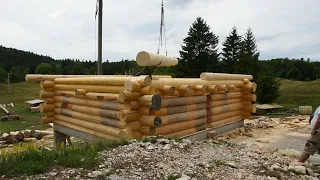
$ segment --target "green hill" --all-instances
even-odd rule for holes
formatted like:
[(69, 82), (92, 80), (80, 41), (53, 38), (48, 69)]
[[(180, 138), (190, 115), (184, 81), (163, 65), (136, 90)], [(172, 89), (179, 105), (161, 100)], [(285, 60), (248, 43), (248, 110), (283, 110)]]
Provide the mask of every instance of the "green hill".
[(313, 81), (296, 81), (288, 80), (282, 79), (284, 80), (281, 80), (280, 92), (281, 94), (279, 98), (278, 97), (278, 102), (285, 107), (285, 109), (297, 107), (299, 106), (310, 105), (312, 106), (314, 111), (319, 105), (320, 107), (320, 79)]

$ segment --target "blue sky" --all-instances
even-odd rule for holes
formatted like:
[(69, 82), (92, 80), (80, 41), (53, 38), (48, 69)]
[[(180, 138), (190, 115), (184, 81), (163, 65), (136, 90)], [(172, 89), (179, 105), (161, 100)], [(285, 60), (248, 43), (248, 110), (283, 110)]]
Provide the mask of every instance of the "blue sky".
[[(190, 26), (198, 16), (204, 18), (210, 26), (212, 31), (219, 36), (220, 47), (233, 26), (237, 27), (240, 34), (244, 34), (248, 27), (252, 28), (257, 40), (260, 55), (260, 59), (268, 59), (280, 57), (299, 58), (309, 58), (315, 61), (320, 61), (320, 7), (317, 0), (270, 0), (266, 1), (252, 0), (164, 0), (165, 8), (165, 18), (168, 54), (175, 57), (179, 56), (179, 52), (183, 39), (186, 35)], [(92, 0), (45, 0), (30, 0), (28, 1), (2, 1), (0, 8), (0, 44), (5, 46), (34, 52), (39, 54), (48, 55), (56, 59), (67, 58), (74, 58), (96, 60), (96, 23), (94, 17), (96, 1)], [(161, 0), (104, 0), (103, 18), (103, 60), (117, 61), (123, 59), (134, 59), (138, 52), (144, 50), (156, 53), (158, 46), (160, 15), (160, 8)], [(164, 47), (159, 52), (164, 53)]]

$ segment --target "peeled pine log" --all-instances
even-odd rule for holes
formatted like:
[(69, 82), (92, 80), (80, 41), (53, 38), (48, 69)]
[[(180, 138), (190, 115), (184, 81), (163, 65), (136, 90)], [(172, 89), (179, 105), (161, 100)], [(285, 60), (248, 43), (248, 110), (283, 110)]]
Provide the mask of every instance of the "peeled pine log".
[(244, 95), (243, 94), (242, 99), (246, 101), (256, 102), (257, 97), (256, 94), (252, 94), (248, 95)]
[(139, 131), (141, 126), (142, 125), (138, 122), (140, 121), (131, 121), (133, 122), (128, 122), (127, 127), (126, 125), (125, 129), (133, 131)]
[(54, 103), (54, 99), (52, 98), (46, 98), (45, 101), (47, 104), (53, 104)]
[(43, 103), (39, 105), (39, 108), (40, 112), (43, 112), (41, 113), (46, 112), (52, 112), (53, 111), (55, 106), (52, 104)]
[(177, 132), (180, 131), (204, 125), (206, 124), (207, 120), (206, 118), (200, 118), (202, 119), (198, 119), (185, 122), (176, 123), (159, 127), (157, 128), (151, 127), (148, 135), (156, 135), (156, 136), (160, 135), (164, 135)]
[(206, 109), (206, 103), (200, 103), (198, 104), (193, 104), (187, 105), (175, 106), (163, 108), (159, 109), (161, 110), (155, 111), (153, 113), (154, 115), (159, 116), (163, 116), (168, 115), (181, 113), (186, 112), (194, 111), (204, 109)]
[(243, 79), (241, 80), (245, 83), (243, 84), (247, 84), (251, 82), (250, 81), (249, 79)]
[(147, 87), (143, 87), (140, 91), (140, 94), (143, 95), (150, 95), (155, 94), (155, 90), (156, 92), (155, 88), (154, 88), (150, 86), (145, 86)]
[(228, 92), (230, 93), (231, 92), (243, 92), (243, 89), (241, 88), (237, 88), (230, 90), (229, 88)]
[(53, 86), (54, 90), (70, 91), (74, 91), (73, 92), (77, 89), (84, 89), (88, 92), (109, 93), (117, 93), (117, 94), (124, 90), (124, 87), (122, 86), (112, 86), (94, 85), (79, 85), (61, 84), (56, 84)]
[(71, 91), (64, 91), (57, 90), (53, 91), (54, 95), (57, 96), (64, 96), (73, 97), (75, 94), (75, 92)]
[(208, 107), (215, 107), (222, 106), (224, 105), (237, 103), (242, 102), (242, 99), (240, 98), (236, 98), (238, 99), (228, 99), (224, 100), (212, 101), (207, 103), (208, 105)]
[(133, 80), (129, 80), (125, 82), (124, 87), (125, 90), (135, 92), (139, 92), (142, 88), (142, 86), (137, 82), (139, 81)]
[(175, 58), (162, 55), (154, 53), (143, 51), (142, 51), (138, 53), (136, 57), (136, 61), (139, 66), (174, 66), (178, 64), (178, 60)]
[(232, 111), (216, 115), (214, 115), (210, 117), (208, 117), (208, 123), (209, 123), (222, 120), (230, 117), (242, 115), (243, 113), (243, 111), (241, 110), (234, 110), (236, 111)]
[(239, 74), (235, 74), (219, 73), (212, 73), (204, 72), (200, 74), (200, 78), (203, 80), (211, 81), (218, 80), (241, 80), (245, 79), (252, 80), (253, 78), (253, 76), (251, 75)]
[(75, 95), (84, 95), (88, 92), (84, 89), (76, 89), (75, 91)]
[(245, 84), (240, 80), (225, 80), (209, 81), (203, 80), (196, 78), (171, 78), (173, 79), (165, 78), (161, 78), (161, 79), (154, 81), (152, 81), (151, 86), (157, 88), (155, 89), (159, 89), (161, 88), (165, 85), (174, 86), (172, 87), (178, 88), (183, 85), (188, 85), (192, 88), (194, 88), (199, 85), (203, 85), (207, 87), (207, 86), (212, 85), (234, 85), (237, 87), (241, 87)]
[(138, 100), (140, 98), (141, 94), (139, 92), (123, 91), (121, 93), (120, 91), (119, 98), (120, 99), (123, 101), (125, 101)]
[(139, 111), (141, 114), (142, 115), (153, 115), (155, 111), (151, 108), (147, 107), (141, 107), (139, 110)]
[(199, 92), (206, 92), (206, 86), (204, 85), (196, 85), (193, 89), (194, 91)]
[(218, 87), (218, 91), (228, 91), (227, 85), (219, 85)]
[(246, 84), (242, 87), (243, 91), (256, 92), (257, 84), (255, 83), (248, 83)]
[(146, 135), (150, 135), (155, 134), (155, 128), (152, 128), (148, 126), (141, 126), (140, 131), (142, 134)]
[(55, 119), (59, 120), (73, 124), (86, 128), (91, 129), (95, 131), (99, 131), (100, 132), (112, 135), (112, 136), (121, 137), (125, 134), (123, 131), (123, 130), (116, 128), (99, 124), (87, 121), (85, 121), (62, 115), (55, 115)]
[(183, 105), (193, 104), (204, 103), (207, 101), (207, 97), (205, 96), (193, 96), (191, 97), (179, 97), (166, 99), (162, 99), (161, 103), (161, 107), (167, 107)]
[(41, 124), (45, 124), (52, 123), (54, 122), (54, 118), (53, 117), (47, 118), (45, 117), (41, 119)]
[(36, 138), (32, 137), (34, 138), (23, 138), (23, 142), (35, 142), (36, 140)]
[(140, 97), (139, 100), (139, 104), (142, 106), (149, 107), (155, 110), (159, 110), (161, 108), (162, 100), (161, 95), (157, 94), (155, 95), (145, 95)]
[(125, 136), (128, 138), (142, 139), (140, 138), (142, 138), (142, 134), (138, 131), (128, 130), (126, 129), (124, 130), (126, 134)]
[(13, 137), (14, 139), (15, 137), (18, 141), (22, 141), (24, 137), (23, 136), (22, 132), (18, 131), (14, 131), (16, 132), (10, 132), (9, 135)]
[(180, 122), (193, 120), (195, 119), (199, 119), (207, 116), (207, 112), (204, 108), (203, 110), (199, 110), (187, 112), (175, 114), (165, 116), (161, 116), (160, 118), (161, 120), (161, 124), (162, 126), (165, 125), (176, 123)]
[(239, 110), (243, 108), (243, 104), (240, 102), (241, 103), (236, 103), (222, 106), (210, 108), (207, 109), (207, 115), (209, 116), (213, 116), (215, 115), (224, 113), (232, 111)]
[(161, 122), (162, 122), (160, 117), (156, 116), (150, 116), (142, 115), (139, 120), (140, 124), (146, 126), (153, 127), (157, 127), (161, 126)]
[(122, 103), (124, 104), (114, 101), (98, 101), (92, 100), (82, 99), (71, 97), (55, 96), (54, 99), (55, 102), (59, 102), (67, 104), (72, 104), (85, 106), (99, 108), (111, 110), (118, 110), (116, 111), (123, 110), (127, 110), (131, 108), (131, 104), (129, 103)]
[(54, 93), (51, 91), (49, 91), (41, 90), (39, 94), (40, 98), (45, 99), (46, 98), (50, 98), (54, 97)]
[(256, 106), (254, 105), (248, 105), (250, 106), (245, 106), (244, 105), (243, 110), (249, 112), (256, 113)]
[(169, 134), (165, 135), (168, 137), (173, 137), (171, 138), (177, 137), (181, 137), (193, 134), (206, 129), (206, 125), (204, 124), (205, 125), (198, 126), (194, 128), (192, 128), (185, 130)]
[(116, 86), (124, 86), (124, 85), (126, 81), (134, 79), (139, 82), (140, 85), (147, 86), (151, 84), (151, 80), (150, 76), (144, 76), (134, 77), (130, 76), (132, 77), (82, 77), (62, 78), (58, 78), (53, 81), (57, 84), (67, 84), (86, 85), (97, 85)]
[(247, 118), (251, 116), (251, 112), (245, 111), (244, 110), (242, 114), (243, 116), (243, 117)]
[(248, 106), (252, 105), (252, 102), (250, 101), (242, 101), (242, 102), (244, 106)]
[(52, 88), (54, 84), (54, 82), (49, 80), (44, 80), (46, 81), (41, 81), (40, 84), (40, 88), (43, 89), (48, 88)]
[(188, 85), (183, 85), (181, 86), (177, 89), (179, 93), (183, 95), (184, 94), (189, 94), (191, 91), (191, 87)]
[(228, 91), (236, 89), (236, 86), (234, 85), (227, 85), (227, 89)]
[(95, 131), (91, 129), (86, 128), (76, 125), (63, 121), (59, 120), (56, 120), (55, 123), (69, 128), (77, 130), (83, 132), (93, 135), (98, 136), (96, 137), (101, 137), (101, 138), (113, 140), (118, 139), (118, 137), (103, 133)]
[(140, 105), (138, 101), (130, 101), (130, 110), (136, 110), (140, 109)]
[(176, 87), (165, 85), (161, 88), (160, 87), (160, 92), (164, 94), (173, 94), (175, 92), (175, 88)]
[(55, 116), (54, 115), (54, 112), (46, 112), (45, 115), (46, 118), (51, 117)]
[(95, 100), (115, 100), (119, 98), (119, 94), (105, 93), (98, 93), (88, 92), (84, 97), (88, 99)]
[(229, 93), (217, 94), (207, 95), (208, 101), (213, 101), (222, 100), (231, 99), (240, 98), (244, 95), (243, 94), (242, 92), (233, 92)]
[(237, 115), (239, 116), (236, 116), (228, 118), (218, 121), (210, 123), (210, 125), (209, 126), (213, 128), (215, 128), (229, 124), (242, 120), (243, 116), (241, 115)]
[(120, 121), (124, 121), (128, 122), (133, 121), (138, 121), (140, 119), (141, 115), (142, 114), (138, 111), (124, 110), (120, 111)]

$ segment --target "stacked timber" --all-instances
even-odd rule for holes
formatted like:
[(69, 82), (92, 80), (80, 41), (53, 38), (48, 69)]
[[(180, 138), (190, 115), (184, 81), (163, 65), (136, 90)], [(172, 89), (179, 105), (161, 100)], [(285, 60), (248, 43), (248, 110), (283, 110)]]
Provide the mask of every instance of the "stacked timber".
[(222, 80), (226, 81), (233, 80), (240, 80), (243, 82), (243, 86), (233, 87), (229, 86), (225, 91), (218, 91), (207, 95), (207, 127), (211, 128), (215, 128), (223, 126), (243, 120), (245, 118), (250, 118), (251, 113), (255, 113), (256, 107), (252, 103), (256, 101), (256, 95), (254, 94), (256, 90), (256, 84), (250, 81), (254, 78), (250, 75), (236, 74), (212, 73), (203, 73), (199, 76), (204, 80), (209, 81), (215, 81)]

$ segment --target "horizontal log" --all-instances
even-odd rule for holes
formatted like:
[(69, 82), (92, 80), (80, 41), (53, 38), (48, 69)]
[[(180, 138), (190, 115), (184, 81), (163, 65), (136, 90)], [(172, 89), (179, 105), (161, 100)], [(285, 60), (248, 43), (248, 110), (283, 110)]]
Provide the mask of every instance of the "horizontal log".
[(171, 124), (180, 122), (193, 120), (195, 119), (199, 119), (207, 116), (207, 112), (204, 108), (203, 110), (199, 110), (187, 112), (175, 114), (164, 116), (162, 116), (160, 117), (161, 121), (161, 126)]
[(161, 107), (169, 107), (174, 106), (185, 105), (192, 104), (205, 103), (207, 100), (206, 96), (193, 96), (191, 97), (179, 97), (166, 99), (162, 99), (161, 103)]
[(124, 90), (124, 87), (122, 86), (112, 86), (94, 85), (78, 85), (60, 84), (56, 84), (53, 86), (54, 90), (70, 91), (74, 91), (77, 89), (84, 89), (88, 92), (109, 93), (117, 93), (117, 94)]
[(99, 93), (87, 92), (85, 96), (84, 97), (88, 99), (95, 100), (117, 100), (119, 98), (119, 94), (107, 93)]
[(161, 101), (162, 103), (161, 95), (157, 94), (155, 95), (145, 95), (140, 97), (139, 100), (139, 104), (142, 106), (149, 107), (155, 110), (159, 110), (161, 107)]
[(43, 112), (41, 113), (46, 112), (52, 112), (54, 109), (54, 105), (52, 104), (43, 103), (39, 105), (39, 108), (40, 112)]
[(251, 94), (247, 95), (243, 95), (242, 98), (243, 100), (247, 101), (256, 102), (257, 98), (256, 94)]
[(124, 110), (128, 110), (131, 108), (131, 104), (129, 103), (122, 103), (124, 104), (114, 101), (101, 101), (82, 99), (72, 97), (56, 96), (54, 98), (54, 101), (63, 103), (68, 104), (72, 104), (84, 106), (99, 108), (111, 110), (117, 110), (115, 111)]
[(230, 117), (242, 115), (245, 113), (241, 110), (234, 110), (236, 111), (232, 111), (216, 115), (214, 115), (210, 117), (208, 117), (208, 123), (209, 123), (225, 119)]
[(200, 74), (200, 78), (203, 80), (211, 81), (218, 80), (240, 80), (245, 79), (252, 80), (253, 78), (253, 76), (252, 75), (240, 74), (235, 74), (219, 73), (212, 73), (204, 72)]
[(207, 115), (210, 116), (211, 116), (224, 113), (232, 111), (239, 110), (243, 108), (243, 104), (241, 103), (233, 103), (235, 104), (230, 104), (222, 106), (210, 108), (207, 109)]
[(207, 95), (208, 101), (213, 101), (222, 100), (231, 99), (240, 98), (244, 95), (243, 94), (242, 92), (231, 92), (229, 93), (217, 94)]
[(206, 125), (200, 125), (202, 126), (198, 126), (194, 128), (192, 128), (185, 130), (177, 132), (176, 132), (169, 134), (165, 135), (168, 137), (177, 138), (193, 134), (206, 129)]
[(41, 119), (41, 124), (45, 124), (52, 123), (54, 122), (54, 118), (53, 117), (47, 118), (45, 117)]
[(75, 93), (74, 91), (64, 91), (57, 90), (53, 91), (54, 95), (57, 96), (65, 96), (72, 97), (76, 94)]
[(90, 107), (77, 105), (71, 104), (65, 104), (57, 102), (53, 105), (55, 105), (55, 107), (62, 108), (72, 109), (74, 111), (80, 112), (97, 116), (99, 116), (107, 118), (116, 119), (120, 119), (120, 111), (109, 110), (105, 109)]
[(187, 105), (175, 106), (163, 108), (160, 109), (160, 110), (152, 112), (157, 116), (161, 116), (175, 114), (180, 113), (193, 111), (197, 110), (206, 109), (206, 103), (200, 103), (198, 104), (193, 104)]
[(140, 119), (141, 115), (142, 114), (138, 111), (134, 110), (123, 110), (121, 111), (120, 112), (120, 118), (118, 118), (122, 121), (130, 122), (131, 121), (138, 121)]
[(154, 88), (150, 86), (145, 86), (147, 87), (144, 87), (140, 90), (140, 94), (143, 95), (151, 95), (155, 94), (155, 90), (156, 92), (155, 88)]
[(164, 94), (173, 94), (175, 92), (175, 88), (176, 87), (165, 85), (163, 87), (159, 89), (160, 92)]
[(47, 104), (53, 104), (54, 103), (54, 99), (52, 98), (46, 98), (45, 101)]
[(148, 76), (142, 76), (138, 77), (82, 77), (62, 78), (58, 78), (53, 81), (57, 84), (67, 84), (86, 85), (98, 85), (117, 86), (124, 86), (125, 82), (132, 79), (136, 79), (142, 85), (147, 86), (151, 84), (151, 78)]
[(115, 136), (114, 136), (104, 133), (98, 132), (94, 130), (82, 127), (74, 124), (59, 120), (55, 120), (55, 124), (58, 124), (75, 130), (83, 132), (96, 136), (106, 139), (114, 140), (119, 138)]
[(155, 128), (152, 128), (148, 126), (141, 126), (140, 131), (142, 134), (146, 135), (150, 135), (155, 134)]
[(47, 117), (53, 117), (54, 116), (54, 112), (45, 112), (45, 117), (49, 118)]
[(157, 128), (151, 127), (148, 135), (164, 135), (181, 131), (188, 129), (197, 127), (206, 124), (207, 120), (206, 118), (201, 118), (199, 119), (193, 120), (185, 122), (176, 123), (159, 127)]
[(116, 128), (99, 124), (74, 118), (62, 115), (55, 115), (55, 119), (70, 123), (76, 125), (86, 128), (90, 129), (104, 133), (108, 134), (112, 136), (121, 137), (125, 134), (124, 131), (118, 128)]
[(54, 95), (55, 94), (51, 91), (49, 91), (41, 90), (39, 94), (40, 98), (44, 99), (47, 98), (52, 98)]
[(48, 88), (52, 88), (54, 84), (54, 82), (49, 80), (44, 80), (46, 81), (41, 81), (40, 84), (40, 88), (43, 89)]
[(120, 92), (119, 97), (120, 100), (121, 98), (121, 101), (128, 101), (137, 100), (139, 99), (141, 95), (140, 92), (139, 92), (124, 91)]
[(242, 99), (241, 98), (238, 98), (234, 99), (228, 99), (224, 100), (212, 101), (207, 103), (208, 105), (208, 107), (215, 107), (222, 106), (224, 105), (237, 103), (242, 102)]
[(152, 108), (146, 107), (141, 107), (139, 110), (139, 111), (141, 114), (142, 115), (154, 115), (154, 111), (155, 112)]
[(57, 78), (64, 78), (81, 77), (96, 77), (100, 76), (105, 77), (115, 77), (124, 76), (125, 78), (125, 75), (52, 75), (36, 74), (26, 74), (25, 79), (27, 81), (41, 81), (50, 80), (52, 81)]
[(170, 57), (159, 54), (143, 51), (142, 51), (138, 53), (136, 57), (136, 61), (139, 66), (174, 66), (178, 64), (178, 60), (176, 58), (172, 57)]
[(250, 106), (245, 106), (244, 105), (243, 110), (249, 112), (256, 113), (256, 106), (254, 105), (248, 105)]
[(76, 89), (75, 91), (75, 95), (84, 95), (88, 92), (84, 89)]
[(214, 92), (218, 91), (218, 86), (214, 85), (208, 85), (207, 90), (209, 92)]
[(211, 128), (215, 128), (223, 126), (239, 121), (243, 119), (243, 116), (241, 115), (237, 115), (239, 116), (235, 116), (218, 121), (214, 122), (213, 122), (209, 124)]
[(140, 124), (146, 126), (153, 127), (157, 127), (161, 126), (161, 118), (157, 116), (150, 116), (142, 115), (139, 120)]

